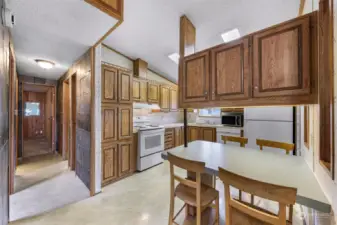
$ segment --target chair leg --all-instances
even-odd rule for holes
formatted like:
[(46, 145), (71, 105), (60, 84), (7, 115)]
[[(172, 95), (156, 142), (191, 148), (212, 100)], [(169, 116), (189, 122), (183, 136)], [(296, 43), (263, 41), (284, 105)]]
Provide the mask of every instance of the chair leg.
[(243, 191), (239, 190), (239, 200), (242, 201), (242, 192)]
[(289, 205), (288, 222), (289, 221), (292, 225), (293, 213), (293, 205)]
[(201, 205), (197, 206), (197, 215), (196, 220), (197, 218), (196, 225), (201, 225), (201, 206), (199, 206)]
[(171, 194), (170, 199), (170, 203), (169, 218), (168, 225), (173, 225), (174, 211), (174, 194)]
[(254, 195), (251, 195), (251, 204), (254, 205)]
[(220, 211), (219, 204), (219, 195), (216, 200), (216, 216), (215, 220), (216, 218), (216, 223), (214, 224), (219, 225), (220, 224), (219, 220), (220, 222), (219, 209)]

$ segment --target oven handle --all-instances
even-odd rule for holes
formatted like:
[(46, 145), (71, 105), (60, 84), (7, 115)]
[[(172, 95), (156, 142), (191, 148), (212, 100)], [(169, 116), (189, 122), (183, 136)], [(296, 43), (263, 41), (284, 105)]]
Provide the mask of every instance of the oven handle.
[(236, 125), (241, 127), (242, 126), (241, 121), (241, 116), (236, 116)]

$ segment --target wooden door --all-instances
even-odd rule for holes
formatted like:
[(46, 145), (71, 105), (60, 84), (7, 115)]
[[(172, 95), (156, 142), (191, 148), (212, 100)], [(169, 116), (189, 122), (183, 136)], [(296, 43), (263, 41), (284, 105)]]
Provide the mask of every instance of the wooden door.
[(147, 102), (147, 81), (145, 80), (135, 79), (134, 77), (133, 82), (133, 101), (140, 102)]
[(102, 78), (101, 83), (102, 81), (101, 87), (102, 103), (117, 103), (117, 99), (118, 93), (117, 95), (118, 85), (118, 70), (115, 68), (110, 66), (102, 65)]
[(169, 110), (170, 108), (170, 87), (166, 86), (160, 86), (160, 108), (163, 110)]
[(119, 70), (119, 83), (118, 87), (119, 93), (119, 103), (132, 103), (133, 99), (133, 91), (132, 84), (133, 84), (132, 80), (132, 75), (129, 73), (125, 71), (121, 70)]
[[(62, 104), (62, 124), (62, 153), (63, 159), (69, 160), (70, 158), (70, 151), (69, 153), (70, 147), (70, 128), (70, 102), (69, 81), (64, 81), (62, 87), (62, 91), (63, 89), (62, 96), (63, 101)], [(70, 161), (68, 161), (68, 162), (70, 166)]]
[(118, 178), (118, 167), (117, 169), (118, 161), (118, 145), (114, 143), (112, 143), (108, 144), (102, 145), (102, 184), (105, 184), (113, 180)]
[(160, 90), (159, 88), (159, 84), (155, 83), (150, 81), (149, 83), (148, 81), (148, 102), (151, 103), (159, 103), (159, 94)]
[(124, 142), (119, 144), (118, 147), (118, 156), (119, 160), (118, 169), (118, 176), (121, 177), (127, 175), (131, 172), (131, 160), (132, 142), (128, 141), (130, 142)]
[(46, 94), (43, 92), (38, 92), (24, 91), (24, 97), (23, 95), (24, 103), (24, 129), (23, 131), (24, 139), (31, 138), (44, 137), (45, 135), (45, 102)]
[(253, 91), (254, 97), (264, 97), (290, 95), (310, 94), (310, 17), (303, 17), (262, 31), (254, 34), (253, 39), (254, 64), (253, 85), (254, 86)]
[(214, 128), (200, 128), (200, 139), (206, 141), (215, 142), (216, 140), (216, 129)]
[(102, 123), (101, 125), (102, 129), (102, 143), (110, 142), (113, 141), (117, 141), (117, 123), (118, 107), (113, 105), (103, 105), (101, 109), (101, 113), (102, 113), (101, 117)]
[(216, 48), (212, 49), (211, 53), (212, 61), (212, 91), (211, 96), (212, 100), (242, 99), (250, 96), (249, 92), (251, 76), (250, 62), (249, 43), (249, 38), (246, 38), (231, 42), (225, 45), (222, 45)]
[(188, 127), (188, 141), (190, 142), (195, 141), (200, 139), (200, 131), (199, 127)]
[(205, 101), (209, 100), (209, 81), (210, 77), (209, 70), (209, 51), (204, 51), (184, 58), (183, 63), (183, 71), (182, 82), (179, 83), (183, 85), (180, 87), (182, 92), (183, 102), (196, 102)]
[(170, 110), (173, 111), (177, 111), (178, 109), (178, 91), (176, 87), (172, 88), (170, 90)]
[(118, 131), (119, 133), (118, 140), (122, 140), (132, 138), (133, 130), (133, 125), (132, 121), (133, 117), (133, 107), (132, 105), (126, 106), (128, 105), (124, 106), (119, 106), (118, 115)]

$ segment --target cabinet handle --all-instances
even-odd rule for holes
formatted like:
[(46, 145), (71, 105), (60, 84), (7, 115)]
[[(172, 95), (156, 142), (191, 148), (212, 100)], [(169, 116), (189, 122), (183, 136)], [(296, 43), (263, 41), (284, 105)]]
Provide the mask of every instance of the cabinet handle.
[(258, 86), (253, 87), (256, 89), (258, 89)]
[(209, 93), (206, 91), (203, 93), (206, 95)]

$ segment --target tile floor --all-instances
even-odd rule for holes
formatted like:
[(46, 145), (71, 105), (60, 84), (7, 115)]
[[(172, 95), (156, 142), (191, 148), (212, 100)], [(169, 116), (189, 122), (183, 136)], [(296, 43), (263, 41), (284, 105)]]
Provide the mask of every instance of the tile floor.
[[(169, 208), (169, 168), (166, 162), (165, 163), (141, 173), (136, 174), (119, 182), (110, 185), (104, 188), (102, 193), (93, 197), (55, 210), (36, 217), (14, 222), (13, 225), (56, 225), (60, 224), (75, 225), (92, 225), (96, 224), (105, 225), (162, 225), (167, 224)], [(303, 223), (300, 207), (297, 204), (294, 209), (294, 225), (302, 225)], [(223, 187), (220, 181), (217, 181), (217, 187), (220, 192), (221, 199), (220, 206), (223, 210), (224, 205), (223, 198)], [(176, 212), (182, 206), (182, 202), (176, 199)], [(178, 217), (177, 222), (181, 223), (184, 217), (184, 212)], [(224, 224), (224, 210), (220, 211), (222, 225)], [(185, 171), (179, 171), (180, 175), (184, 175)], [(268, 203), (267, 207), (273, 207), (273, 204)], [(238, 193), (233, 190), (235, 196)]]
[(90, 196), (89, 190), (85, 186), (79, 178), (77, 178), (74, 172), (68, 170), (68, 161), (63, 161), (60, 156), (53, 154), (47, 155), (31, 158), (17, 168), (15, 179), (15, 194), (10, 196), (10, 221), (14, 221), (20, 219), (34, 216), (87, 198)]

